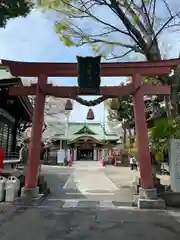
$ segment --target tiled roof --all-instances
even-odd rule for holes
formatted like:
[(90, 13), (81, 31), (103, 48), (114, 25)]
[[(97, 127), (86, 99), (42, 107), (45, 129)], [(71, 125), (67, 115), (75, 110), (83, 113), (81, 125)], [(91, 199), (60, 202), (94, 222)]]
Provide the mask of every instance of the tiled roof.
[[(58, 132), (58, 127), (56, 126), (50, 126), (52, 127), (48, 130), (49, 136), (50, 137), (57, 139), (66, 139), (70, 141), (72, 141), (80, 137), (91, 136), (96, 139), (100, 141), (102, 140), (111, 141), (115, 141), (119, 139), (119, 137), (114, 133), (108, 133), (108, 134), (104, 131), (104, 127), (99, 123), (69, 123), (68, 126), (67, 131), (61, 127)], [(87, 132), (79, 134), (77, 133), (80, 131), (85, 127), (88, 128), (92, 134), (87, 133)], [(48, 135), (47, 133), (46, 136)]]
[[(9, 87), (10, 86), (18, 84), (22, 84), (21, 78), (20, 77), (16, 77), (12, 76), (10, 72), (9, 72), (7, 68), (3, 67), (0, 67), (0, 85), (1, 87), (4, 86), (4, 85)], [(28, 113), (29, 117), (28, 121), (29, 120), (31, 120), (31, 118), (33, 110), (32, 106), (27, 95), (27, 97), (25, 96), (21, 96), (23, 97), (20, 97), (23, 102), (23, 106), (27, 113)]]

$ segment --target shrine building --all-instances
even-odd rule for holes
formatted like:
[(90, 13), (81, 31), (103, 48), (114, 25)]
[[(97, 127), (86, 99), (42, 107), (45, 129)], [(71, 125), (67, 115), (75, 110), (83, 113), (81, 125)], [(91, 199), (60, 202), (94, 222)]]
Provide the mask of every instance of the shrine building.
[(18, 154), (17, 145), (18, 137), (20, 133), (23, 125), (25, 129), (26, 124), (30, 123), (32, 119), (33, 108), (28, 98), (28, 96), (10, 96), (8, 93), (9, 87), (11, 87), (16, 85), (22, 86), (23, 84), (20, 77), (13, 77), (8, 71), (6, 68), (1, 67), (0, 70), (0, 148), (4, 148), (3, 149), (5, 153), (5, 157), (9, 159), (9, 158), (13, 157), (12, 155), (16, 153)]
[(67, 154), (70, 149), (73, 156), (73, 161), (80, 160), (92, 160), (97, 161), (98, 157), (99, 151), (103, 151), (103, 152), (105, 159), (108, 155), (108, 152), (116, 143), (119, 139), (119, 137), (113, 132), (107, 132), (103, 124), (99, 123), (86, 123), (70, 122), (72, 123), (68, 123), (67, 130), (62, 134), (56, 134), (52, 137), (54, 148), (56, 145), (56, 150), (64, 151), (65, 156)]

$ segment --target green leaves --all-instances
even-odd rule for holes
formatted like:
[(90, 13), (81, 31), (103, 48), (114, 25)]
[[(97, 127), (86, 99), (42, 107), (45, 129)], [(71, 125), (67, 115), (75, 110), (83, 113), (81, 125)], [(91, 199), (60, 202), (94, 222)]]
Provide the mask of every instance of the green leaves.
[(63, 35), (59, 37), (61, 38), (60, 39), (64, 44), (64, 45), (68, 47), (75, 46), (75, 44), (70, 37), (71, 36)]
[(107, 105), (110, 107), (109, 112), (109, 120), (113, 120), (114, 116), (115, 115), (111, 114), (111, 111), (115, 111), (116, 113), (116, 119), (119, 121), (125, 120), (129, 125), (134, 125), (134, 117), (132, 101), (130, 96), (124, 96), (121, 98), (117, 98), (109, 100), (109, 101)]
[(64, 45), (68, 47), (75, 46), (76, 46), (75, 42), (73, 41), (72, 36), (71, 37), (68, 31), (69, 27), (69, 26), (67, 22), (66, 23), (64, 22), (56, 22), (55, 24), (55, 28), (56, 34), (57, 32), (60, 36), (60, 41), (63, 42)]
[[(55, 32), (61, 35), (68, 35), (74, 44), (70, 44), (68, 40), (68, 46), (73, 45), (78, 46), (87, 45), (92, 47), (93, 52), (99, 53), (109, 59), (119, 59), (124, 58), (130, 54), (138, 54), (137, 57), (132, 55), (132, 58), (138, 60), (140, 54), (144, 56), (146, 60), (153, 61), (162, 59), (161, 52), (161, 46), (159, 43), (159, 36), (162, 32), (172, 28), (174, 26), (176, 30), (179, 16), (176, 13), (173, 17), (168, 15), (162, 17), (161, 11), (157, 11), (157, 8), (162, 8), (165, 12), (174, 13), (171, 4), (166, 5), (166, 1), (145, 0), (139, 1), (122, 1), (105, 1), (95, 0), (91, 1), (85, 0), (36, 0), (41, 7), (46, 10), (48, 9), (52, 12), (54, 11), (56, 17), (60, 19), (59, 26), (56, 27), (60, 29)], [(68, 21), (68, 24), (62, 26), (61, 21)], [(101, 10), (103, 10), (104, 15), (101, 14)], [(109, 46), (114, 49), (108, 49)], [(94, 46), (94, 43), (99, 46)], [(62, 33), (64, 31), (67, 33)]]
[(152, 149), (161, 151), (168, 148), (169, 141), (172, 138), (179, 139), (180, 137), (180, 119), (178, 118), (172, 119), (164, 118), (160, 118), (154, 121), (154, 125), (149, 131), (149, 138), (150, 144)]
[(151, 136), (154, 141), (159, 141), (160, 138), (161, 140), (167, 138), (171, 135), (170, 132), (171, 126), (167, 118), (162, 118), (164, 119), (159, 119), (155, 120), (155, 124), (151, 131)]
[(62, 8), (66, 8), (67, 6), (67, 4), (69, 4), (73, 1), (69, 0), (65, 0), (67, 1), (61, 0), (36, 0), (38, 5), (38, 6), (47, 8), (51, 9)]
[(56, 22), (55, 25), (55, 30), (57, 33), (61, 33), (68, 30), (69, 26), (68, 25), (64, 23)]
[(18, 1), (13, 0), (9, 0), (7, 1), (0, 1), (0, 27), (5, 27), (6, 24), (9, 19), (14, 18), (21, 16), (25, 17), (25, 16), (29, 13), (33, 6), (33, 4), (31, 0), (16, 0)]
[(155, 85), (160, 83), (160, 80), (157, 78), (151, 78), (149, 77), (145, 79), (144, 82), (144, 83), (148, 84)]
[(95, 53), (99, 53), (100, 51), (100, 47), (94, 44), (90, 45), (92, 46), (92, 51)]

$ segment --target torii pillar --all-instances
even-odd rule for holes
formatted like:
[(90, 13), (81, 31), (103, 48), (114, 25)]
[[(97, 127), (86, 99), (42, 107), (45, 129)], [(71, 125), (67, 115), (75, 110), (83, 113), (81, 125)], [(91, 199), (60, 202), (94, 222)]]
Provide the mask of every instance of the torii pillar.
[[(132, 76), (132, 82), (134, 90), (134, 94), (132, 95), (133, 99), (133, 104), (135, 120), (136, 134), (137, 146), (138, 152), (137, 150), (138, 159), (140, 167), (140, 175), (141, 187), (139, 191), (139, 198), (142, 199), (155, 199), (157, 198), (157, 194), (156, 190), (153, 185), (152, 172), (152, 167), (149, 148), (148, 133), (147, 125), (146, 120), (145, 109), (144, 98), (145, 92), (142, 86), (142, 80), (143, 80), (140, 74), (136, 74)], [(158, 90), (158, 85), (157, 88)]]
[(41, 86), (46, 84), (48, 77), (44, 75), (40, 75), (38, 78), (38, 83), (36, 86), (36, 93), (35, 104), (33, 114), (32, 125), (31, 140), (29, 148), (29, 155), (28, 164), (25, 181), (25, 185), (23, 189), (22, 190), (22, 196), (36, 197), (39, 193), (39, 189), (37, 188), (37, 184), (38, 176), (37, 178), (40, 161), (41, 141), (42, 136), (42, 132), (44, 121), (45, 96), (45, 95), (40, 88), (40, 83), (41, 81)]

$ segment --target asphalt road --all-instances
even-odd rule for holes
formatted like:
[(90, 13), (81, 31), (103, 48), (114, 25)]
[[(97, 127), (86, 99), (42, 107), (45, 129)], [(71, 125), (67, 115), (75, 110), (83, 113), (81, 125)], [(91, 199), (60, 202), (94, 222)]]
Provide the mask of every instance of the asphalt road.
[(44, 206), (39, 207), (29, 208), (18, 208), (7, 218), (0, 222), (0, 240), (12, 240), (16, 239), (21, 240), (30, 240), (34, 239), (43, 240), (85, 240), (83, 239), (92, 240), (108, 240), (110, 239), (117, 240), (121, 239), (126, 240), (152, 240), (156, 239), (171, 240), (180, 240), (180, 226), (173, 217), (169, 216), (167, 212), (163, 211), (153, 211), (131, 210), (124, 209), (118, 210), (112, 210), (84, 209), (62, 209), (56, 210), (53, 208), (47, 208)]
[(71, 168), (58, 167), (48, 166), (43, 166), (43, 174), (48, 183), (48, 184), (51, 189), (51, 194), (43, 203), (43, 205), (50, 205), (58, 208), (59, 207), (67, 208), (70, 207), (89, 207), (89, 206), (97, 208), (113, 208), (120, 206), (132, 206), (133, 193), (131, 188), (132, 182), (132, 172), (127, 169), (119, 169), (121, 173), (115, 168), (108, 167), (106, 168), (101, 168), (98, 162), (78, 162)]
[(35, 207), (27, 207), (13, 206), (9, 207), (4, 205), (0, 206), (0, 240), (30, 240), (34, 239), (43, 240), (85, 240), (108, 240), (110, 239), (117, 240), (121, 239), (126, 240), (152, 240), (157, 239), (170, 240), (179, 240), (180, 238), (180, 213), (178, 210), (174, 211), (156, 210), (152, 211), (144, 210), (140, 210), (134, 207), (131, 207), (132, 193), (130, 186), (132, 182), (133, 174), (128, 168), (114, 168), (112, 167), (102, 168), (96, 163), (86, 163), (82, 162), (76, 164), (71, 168), (44, 166), (42, 170), (48, 183), (51, 188), (52, 194), (44, 201), (42, 205)]

